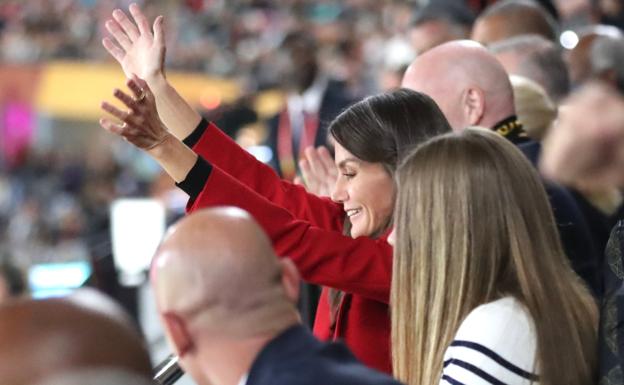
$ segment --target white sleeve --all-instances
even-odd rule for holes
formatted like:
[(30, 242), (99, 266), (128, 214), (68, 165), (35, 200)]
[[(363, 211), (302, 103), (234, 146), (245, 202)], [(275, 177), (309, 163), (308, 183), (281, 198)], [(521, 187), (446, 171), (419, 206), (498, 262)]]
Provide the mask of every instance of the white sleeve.
[(453, 341), (446, 351), (444, 358), (444, 366), (440, 383), (453, 385), (462, 384), (479, 385), (502, 384), (526, 385), (538, 382), (535, 365), (536, 340), (533, 323), (527, 311), (513, 298), (508, 297), (480, 306), (473, 310), (462, 323)]

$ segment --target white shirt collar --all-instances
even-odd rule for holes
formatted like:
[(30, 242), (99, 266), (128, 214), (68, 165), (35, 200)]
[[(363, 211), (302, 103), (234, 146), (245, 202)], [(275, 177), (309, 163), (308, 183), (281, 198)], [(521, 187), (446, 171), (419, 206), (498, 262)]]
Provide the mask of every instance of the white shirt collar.
[(328, 80), (326, 76), (318, 75), (313, 84), (301, 94), (297, 94), (293, 93), (288, 95), (287, 103), (288, 103), (289, 110), (303, 112), (303, 111), (314, 114), (319, 112), (323, 96), (328, 84)]

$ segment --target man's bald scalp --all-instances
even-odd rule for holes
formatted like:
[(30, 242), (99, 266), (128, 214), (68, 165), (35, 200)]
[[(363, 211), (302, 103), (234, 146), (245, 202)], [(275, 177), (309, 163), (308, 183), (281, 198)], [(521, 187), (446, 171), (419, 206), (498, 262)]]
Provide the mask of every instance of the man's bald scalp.
[(445, 43), (426, 52), (415, 59), (406, 72), (401, 86), (423, 92), (432, 97), (441, 108), (454, 129), (463, 129), (467, 125), (460, 117), (462, 112), (461, 98), (464, 91), (469, 87), (476, 87), (483, 91), (486, 105), (483, 119), (476, 124), (484, 126), (492, 126), (501, 120), (513, 114), (513, 91), (505, 70), (492, 54), (487, 51), (483, 46), (473, 41), (464, 40)]
[[(162, 313), (170, 311), (193, 318), (201, 313), (202, 329), (222, 330), (225, 335), (227, 327), (237, 334), (241, 328), (237, 323), (246, 323), (245, 316), (253, 313), (255, 318), (270, 317), (262, 308), (273, 308), (277, 313), (293, 306), (286, 298), (281, 285), (281, 265), (274, 253), (270, 241), (258, 224), (243, 210), (230, 207), (205, 209), (194, 213), (182, 219), (170, 230), (157, 251), (152, 268), (152, 280), (154, 284), (159, 308)], [(252, 325), (247, 325), (247, 329), (253, 331)]]

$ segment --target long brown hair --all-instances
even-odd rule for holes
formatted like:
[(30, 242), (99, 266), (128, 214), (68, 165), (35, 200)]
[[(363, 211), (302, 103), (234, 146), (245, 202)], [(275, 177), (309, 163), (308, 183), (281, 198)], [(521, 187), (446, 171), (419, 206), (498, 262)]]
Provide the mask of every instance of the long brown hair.
[[(381, 164), (388, 173), (393, 176), (398, 165), (404, 157), (418, 145), (428, 139), (440, 134), (451, 132), (451, 128), (444, 115), (433, 99), (425, 94), (408, 89), (399, 89), (392, 91), (371, 96), (353, 105), (341, 113), (329, 126), (330, 137), (337, 142), (357, 158), (366, 162)], [(339, 306), (343, 296), (341, 291), (329, 289), (330, 323), (334, 324)], [(349, 236), (351, 224), (345, 216), (344, 229), (344, 234)], [(388, 220), (387, 226), (391, 226), (391, 220)]]
[(468, 129), (462, 132), (444, 135), (428, 141), (408, 156), (397, 172), (399, 190), (395, 214), (396, 238), (391, 295), (393, 364), (396, 377), (410, 385), (439, 384), (442, 369), (444, 352), (453, 339), (461, 323), (473, 308), (506, 296), (513, 296), (527, 309), (535, 325), (537, 348), (536, 368), (539, 372), (541, 385), (593, 383), (596, 364), (597, 309), (593, 299), (579, 277), (573, 272), (563, 251), (546, 194), (537, 173), (516, 147), (495, 133), (481, 129)]

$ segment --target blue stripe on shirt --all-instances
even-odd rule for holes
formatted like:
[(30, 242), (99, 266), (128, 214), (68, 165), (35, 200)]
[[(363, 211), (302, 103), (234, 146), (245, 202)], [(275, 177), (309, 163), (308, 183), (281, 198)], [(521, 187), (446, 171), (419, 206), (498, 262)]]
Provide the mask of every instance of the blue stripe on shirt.
[(442, 380), (447, 381), (449, 384), (454, 385), (463, 385), (465, 384), (461, 382), (457, 380), (456, 380), (448, 375), (446, 375), (446, 374), (442, 376)]
[[(471, 341), (456, 340), (451, 343), (451, 347), (465, 347), (479, 352), (487, 356), (500, 365), (512, 372), (520, 376), (533, 381), (538, 381), (539, 377), (532, 373), (526, 371), (518, 367), (505, 359), (493, 351), (482, 345)], [(445, 362), (445, 366), (448, 364)]]
[(451, 359), (444, 363), (445, 367), (448, 365), (455, 365), (467, 370), (478, 376), (484, 380), (494, 385), (506, 385), (505, 383), (476, 366), (467, 362), (457, 359)]

